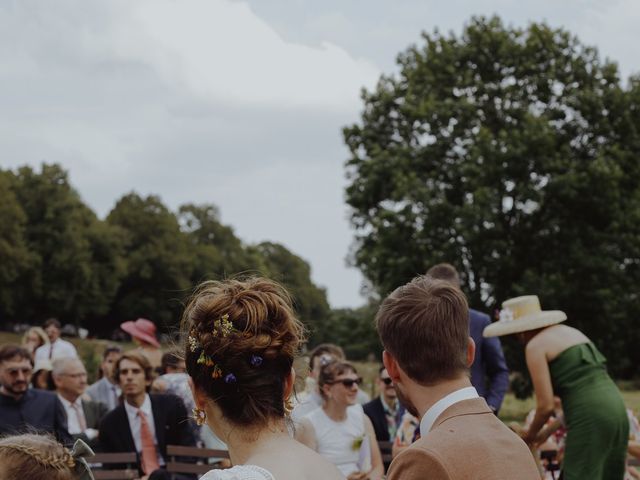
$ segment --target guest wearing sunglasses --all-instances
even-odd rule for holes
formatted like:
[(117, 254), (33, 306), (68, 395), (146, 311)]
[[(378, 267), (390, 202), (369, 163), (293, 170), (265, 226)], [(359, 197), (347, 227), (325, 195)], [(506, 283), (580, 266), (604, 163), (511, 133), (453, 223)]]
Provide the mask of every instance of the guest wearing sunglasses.
[(396, 392), (392, 380), (389, 376), (386, 367), (380, 367), (376, 383), (379, 395), (371, 401), (362, 406), (364, 411), (371, 421), (378, 441), (391, 441), (395, 438), (398, 426), (405, 410), (403, 406), (398, 402)]
[(384, 473), (382, 461), (373, 426), (357, 401), (358, 386), (361, 381), (354, 366), (346, 362), (336, 361), (323, 366), (320, 372), (318, 383), (323, 400), (323, 405), (303, 418), (296, 432), (296, 438), (335, 464), (348, 480), (379, 480)]

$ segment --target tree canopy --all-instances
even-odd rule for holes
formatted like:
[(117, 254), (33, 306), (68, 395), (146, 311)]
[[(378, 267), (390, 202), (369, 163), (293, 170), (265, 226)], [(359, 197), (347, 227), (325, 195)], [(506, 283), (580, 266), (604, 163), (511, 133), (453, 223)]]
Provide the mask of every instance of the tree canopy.
[(185, 204), (174, 213), (155, 195), (144, 197), (132, 192), (119, 199), (105, 220), (100, 220), (82, 200), (69, 181), (67, 172), (58, 165), (43, 164), (40, 173), (29, 167), (0, 171), (0, 324), (19, 323), (38, 323), (53, 315), (64, 322), (86, 327), (92, 334), (111, 334), (123, 321), (143, 317), (151, 319), (165, 332), (171, 332), (178, 324), (183, 304), (195, 285), (204, 280), (229, 278), (242, 274), (267, 275), (283, 283), (292, 294), (298, 314), (310, 329), (312, 342), (319, 335), (330, 312), (325, 291), (312, 282), (309, 264), (280, 244), (266, 242), (255, 245), (245, 245), (235, 234), (232, 228), (221, 223), (218, 208), (211, 204)]
[(623, 87), (616, 64), (599, 58), (598, 52), (564, 30), (535, 23), (524, 29), (509, 27), (496, 18), (473, 18), (460, 35), (424, 34), (422, 44), (411, 47), (398, 56), (399, 73), (381, 77), (374, 91), (362, 91), (363, 110), (360, 122), (344, 129), (344, 138), (349, 149), (347, 198), (356, 235), (352, 259), (380, 297), (438, 262), (453, 262), (461, 273), (471, 305), (492, 311), (502, 300), (521, 294), (539, 294), (543, 308), (566, 310), (570, 322), (592, 337), (614, 362), (614, 373), (629, 375), (640, 361), (638, 329), (633, 326), (640, 313), (637, 288), (640, 283), (640, 78), (634, 77)]

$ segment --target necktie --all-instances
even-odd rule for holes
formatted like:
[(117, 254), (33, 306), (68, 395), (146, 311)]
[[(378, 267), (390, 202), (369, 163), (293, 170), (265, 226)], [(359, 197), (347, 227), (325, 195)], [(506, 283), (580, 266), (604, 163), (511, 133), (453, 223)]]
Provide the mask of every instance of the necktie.
[(116, 387), (112, 385), (111, 387), (112, 395), (113, 393), (112, 403), (110, 407), (112, 409), (118, 406), (118, 401), (119, 399)]
[(156, 449), (150, 427), (146, 415), (142, 410), (138, 410), (138, 414), (140, 418), (140, 433), (142, 449), (142, 469), (144, 473), (148, 475), (159, 468)]
[(78, 425), (83, 433), (87, 428), (86, 422), (84, 417), (83, 412), (80, 411), (80, 407), (76, 404), (75, 403), (71, 404), (71, 406), (74, 411), (78, 421)]
[(52, 358), (54, 343), (51, 343), (50, 347), (49, 360), (53, 359)]

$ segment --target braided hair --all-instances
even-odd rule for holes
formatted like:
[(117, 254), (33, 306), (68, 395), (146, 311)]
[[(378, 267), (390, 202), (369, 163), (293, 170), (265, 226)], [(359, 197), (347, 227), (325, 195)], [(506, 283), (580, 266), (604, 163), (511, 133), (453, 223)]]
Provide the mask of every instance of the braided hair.
[(69, 450), (63, 446), (49, 435), (24, 434), (6, 437), (0, 440), (0, 478), (10, 480), (22, 478), (32, 480), (75, 480), (77, 477), (74, 471), (76, 463)]

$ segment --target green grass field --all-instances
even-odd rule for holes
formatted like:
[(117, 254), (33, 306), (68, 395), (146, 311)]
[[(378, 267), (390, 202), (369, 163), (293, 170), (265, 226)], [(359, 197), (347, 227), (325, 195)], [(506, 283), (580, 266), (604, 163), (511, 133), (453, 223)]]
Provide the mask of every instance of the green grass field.
[[(92, 339), (83, 340), (78, 338), (66, 338), (78, 348), (79, 356), (83, 359), (89, 375), (90, 383), (95, 380), (102, 353), (107, 345), (117, 343), (104, 340)], [(523, 400), (516, 399), (514, 395), (509, 393), (504, 400), (500, 413), (500, 418), (506, 422), (522, 422), (530, 410), (535, 407), (535, 401), (533, 397)], [(354, 362), (364, 382), (362, 388), (372, 396), (376, 395), (374, 382), (378, 372), (379, 364), (368, 362)], [(621, 382), (620, 385), (625, 404), (634, 411), (636, 415), (640, 414), (640, 391), (633, 382)], [(298, 390), (303, 388), (307, 366), (302, 358), (295, 365), (299, 381), (297, 385)], [(0, 332), (0, 345), (7, 343), (20, 343), (22, 335), (6, 332)], [(124, 350), (134, 347), (132, 343), (121, 344)]]

